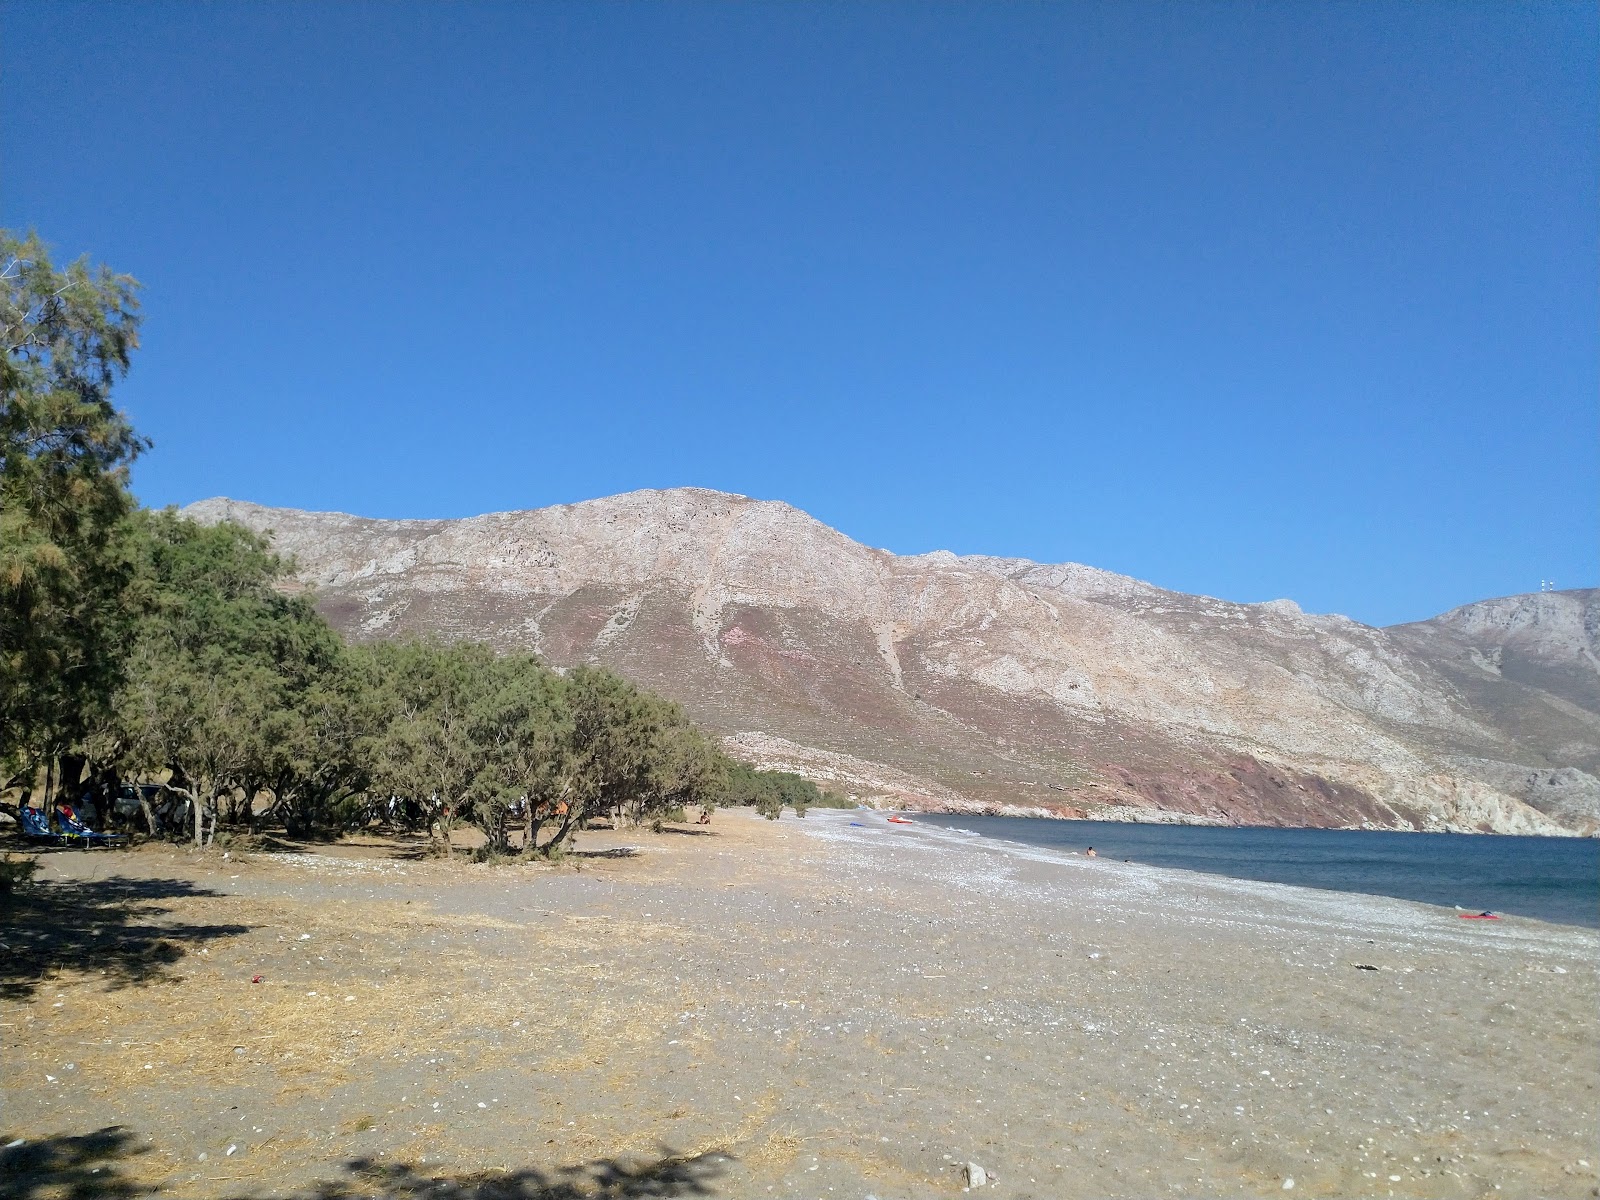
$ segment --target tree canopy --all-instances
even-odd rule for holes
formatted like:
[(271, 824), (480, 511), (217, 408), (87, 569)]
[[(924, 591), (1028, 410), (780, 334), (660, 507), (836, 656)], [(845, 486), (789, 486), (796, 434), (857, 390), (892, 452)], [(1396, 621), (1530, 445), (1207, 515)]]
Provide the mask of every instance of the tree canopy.
[(431, 833), (447, 851), (458, 823), (477, 825), (490, 853), (559, 854), (584, 823), (603, 814), (618, 823), (652, 822), (696, 804), (750, 803), (775, 818), (786, 803), (802, 814), (820, 793), (803, 778), (736, 765), (674, 704), (599, 666), (557, 671), (530, 653), (498, 653), (482, 643), (427, 640), (347, 645), (318, 613), (266, 539), (228, 522), (209, 526), (137, 506), (129, 490), (128, 466), (146, 445), (110, 397), (138, 344), (137, 282), (82, 259), (58, 271), (38, 237), (0, 233), (0, 320), (4, 353), (0, 415), (0, 767), (13, 783), (32, 781), (43, 766), (47, 810), (54, 804), (56, 762), (69, 754), (86, 760), (105, 791), (127, 780), (156, 780), (183, 804), (182, 833), (201, 842), (222, 823), (245, 827), (277, 821), (297, 836), (339, 832), (378, 818)]
[(132, 567), (124, 544), (125, 520), (133, 508), (126, 469), (145, 444), (111, 400), (111, 387), (125, 373), (138, 340), (137, 282), (81, 259), (58, 271), (39, 237), (0, 231), (0, 548), (0, 766), (7, 774), (64, 752), (103, 710), (116, 678), (131, 612), (125, 600)]

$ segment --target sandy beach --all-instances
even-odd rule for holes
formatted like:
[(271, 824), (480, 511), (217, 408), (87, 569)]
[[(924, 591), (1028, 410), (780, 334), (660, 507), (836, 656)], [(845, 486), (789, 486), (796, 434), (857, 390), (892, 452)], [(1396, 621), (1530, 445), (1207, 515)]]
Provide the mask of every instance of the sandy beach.
[(445, 864), (373, 838), (298, 853), (52, 852), (30, 897), (0, 909), (3, 1106), (0, 1197), (162, 1194), (176, 1196), (734, 1196), (894, 1198), (962, 1194), (967, 1162), (983, 1166), (995, 1197), (1324, 1196), (1600, 1196), (1600, 933), (1525, 920), (1461, 921), (1455, 912), (1413, 903), (1244, 882), (1015, 847), (866, 814), (824, 811), (775, 823), (724, 810), (708, 829), (584, 834), (578, 858), (556, 867)]

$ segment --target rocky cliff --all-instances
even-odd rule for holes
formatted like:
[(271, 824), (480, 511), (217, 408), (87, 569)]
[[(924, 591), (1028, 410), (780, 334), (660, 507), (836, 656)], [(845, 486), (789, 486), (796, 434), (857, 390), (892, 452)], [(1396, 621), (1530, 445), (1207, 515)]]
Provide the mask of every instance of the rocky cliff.
[(1483, 601), (1417, 624), (1378, 630), (1341, 617), (1306, 614), (1289, 600), (1245, 605), (1177, 593), (1092, 568), (947, 553), (902, 557), (860, 545), (788, 505), (695, 489), (638, 492), (567, 506), (449, 521), (382, 521), (208, 499), (185, 510), (200, 521), (232, 520), (273, 536), (334, 624), (356, 639), (430, 632), (534, 649), (558, 666), (598, 660), (678, 699), (750, 761), (802, 770), (868, 800), (910, 807), (1023, 811), (1119, 819), (1557, 833), (1600, 830), (1600, 591), (1567, 591)]

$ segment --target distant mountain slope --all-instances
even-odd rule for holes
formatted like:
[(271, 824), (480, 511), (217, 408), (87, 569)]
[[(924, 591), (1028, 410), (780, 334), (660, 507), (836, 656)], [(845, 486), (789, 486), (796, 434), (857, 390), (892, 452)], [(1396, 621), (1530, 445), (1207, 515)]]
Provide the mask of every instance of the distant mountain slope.
[(1595, 714), (1600, 711), (1600, 591), (1590, 589), (1507, 597), (1466, 605), (1427, 621), (1393, 627), (1387, 631), (1396, 642), (1428, 663), (1455, 687), (1460, 708), (1502, 733), (1517, 750), (1515, 763), (1481, 759), (1482, 747), (1469, 743), (1441, 744), (1450, 764), (1578, 828), (1593, 820), (1600, 756), (1594, 733)]
[(1569, 592), (1487, 601), (1417, 624), (1382, 631), (1336, 616), (1306, 615), (1289, 601), (1247, 605), (1175, 593), (1094, 568), (952, 554), (900, 556), (862, 546), (786, 504), (679, 488), (454, 521), (381, 521), (208, 499), (185, 510), (193, 517), (271, 531), (332, 622), (358, 639), (425, 631), (535, 649), (558, 666), (599, 660), (682, 700), (700, 720), (732, 736), (735, 753), (810, 766), (857, 794), (905, 805), (1002, 807), (1114, 818), (1545, 832), (1600, 829), (1600, 674), (1595, 668), (1597, 592)]

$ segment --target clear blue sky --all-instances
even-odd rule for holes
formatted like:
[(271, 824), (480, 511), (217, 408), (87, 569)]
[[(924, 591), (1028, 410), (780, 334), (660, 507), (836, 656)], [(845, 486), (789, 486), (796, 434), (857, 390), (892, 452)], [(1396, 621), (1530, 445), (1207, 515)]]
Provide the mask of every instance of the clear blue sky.
[(121, 399), (155, 447), (134, 473), (147, 504), (183, 503), (210, 495), (379, 516), (452, 516), (567, 502), (643, 487), (698, 485), (788, 501), (863, 542), (903, 552), (949, 549), (1091, 563), (1180, 589), (1247, 601), (1282, 597), (1377, 624), (1416, 619), (1477, 598), (1600, 579), (1597, 9), (1581, 3), (1119, 3), (33, 4), (6, 0), (0, 19), (0, 220), (133, 273), (145, 283), (146, 340)]

